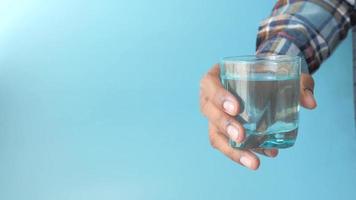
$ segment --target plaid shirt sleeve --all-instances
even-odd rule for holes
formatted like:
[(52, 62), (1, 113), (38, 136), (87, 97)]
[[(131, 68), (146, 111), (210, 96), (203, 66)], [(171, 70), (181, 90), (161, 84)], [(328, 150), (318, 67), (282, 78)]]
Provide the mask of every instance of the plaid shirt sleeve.
[(275, 6), (270, 17), (261, 22), (258, 33), (256, 45), (257, 47), (256, 54), (275, 54), (300, 55), (305, 63), (302, 71), (305, 73), (312, 73), (316, 71), (324, 60), (327, 59), (340, 42), (346, 37), (348, 31), (356, 20), (354, 6), (344, 0), (279, 0)]

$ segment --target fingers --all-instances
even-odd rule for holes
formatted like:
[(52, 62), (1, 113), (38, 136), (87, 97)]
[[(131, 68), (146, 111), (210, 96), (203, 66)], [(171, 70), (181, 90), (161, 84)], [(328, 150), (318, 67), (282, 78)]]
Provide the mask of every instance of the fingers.
[[(209, 119), (209, 137), (212, 146), (220, 151), (235, 162), (254, 170), (258, 168), (260, 164), (259, 158), (250, 150), (237, 150), (230, 146), (228, 139), (229, 138), (241, 144), (245, 137), (244, 127), (233, 117), (240, 112), (237, 99), (222, 86), (220, 79), (220, 70), (218, 65), (214, 65), (214, 67), (205, 75), (201, 81), (200, 90), (200, 106), (201, 112)], [(270, 150), (254, 149), (255, 152), (271, 157), (275, 157), (278, 153), (278, 151), (274, 149)]]
[(269, 157), (276, 157), (278, 154), (278, 149), (265, 149), (259, 148), (257, 149), (253, 149), (253, 151), (262, 155)]
[(235, 116), (239, 111), (239, 105), (235, 97), (230, 93), (226, 90), (225, 90), (220, 81), (220, 72), (219, 65), (216, 64), (203, 78), (201, 82), (201, 98), (203, 98), (205, 102), (205, 103), (209, 101), (213, 103), (217, 108), (222, 110), (230, 115)]
[(314, 81), (311, 75), (307, 74), (303, 74), (301, 75), (300, 86), (300, 102), (303, 107), (310, 109), (314, 109), (317, 105), (316, 101), (314, 97)]
[(220, 151), (232, 160), (250, 169), (255, 170), (259, 168), (260, 162), (259, 158), (254, 154), (251, 152), (247, 150), (238, 150), (233, 148), (229, 145), (228, 140), (225, 136), (220, 133), (219, 134), (219, 129), (212, 124), (209, 124), (209, 136), (211, 144), (213, 147)]
[(234, 96), (224, 89), (220, 81), (219, 75), (220, 71), (218, 64), (214, 66), (201, 81), (200, 101), (201, 111), (208, 119), (212, 123), (217, 127), (222, 134), (236, 142), (241, 143), (244, 138), (244, 130), (242, 126), (232, 117), (238, 113), (238, 103)]
[(240, 143), (244, 140), (245, 134), (244, 129), (241, 124), (237, 122), (234, 118), (217, 108), (212, 102), (208, 102), (203, 111), (204, 114), (208, 119), (219, 131), (219, 132), (232, 140), (237, 142)]

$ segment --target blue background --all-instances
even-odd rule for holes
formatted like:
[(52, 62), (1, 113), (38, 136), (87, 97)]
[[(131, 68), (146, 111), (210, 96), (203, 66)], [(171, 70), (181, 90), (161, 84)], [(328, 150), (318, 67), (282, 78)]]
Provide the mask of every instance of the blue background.
[(353, 198), (356, 180), (356, 135), (354, 131), (352, 93), (352, 56), (351, 37), (347, 38), (334, 54), (315, 75), (318, 107), (315, 111), (301, 110), (300, 133), (295, 147), (282, 151), (276, 159), (262, 158), (261, 168), (255, 172), (239, 166), (209, 146), (206, 121), (199, 113), (198, 98), (200, 77), (222, 56), (254, 53), (256, 32), (259, 21), (268, 16), (275, 1), (254, 1), (156, 0), (122, 0), (88, 1), (76, 0), (40, 1), (0, 0), (0, 200), (52, 200), (143, 199), (147, 200), (186, 199), (349, 199)]

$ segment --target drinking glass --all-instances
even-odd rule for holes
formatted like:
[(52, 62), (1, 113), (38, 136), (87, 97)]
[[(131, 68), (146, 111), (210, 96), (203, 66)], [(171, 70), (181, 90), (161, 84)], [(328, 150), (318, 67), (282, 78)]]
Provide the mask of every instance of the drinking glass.
[(223, 58), (220, 64), (220, 77), (224, 88), (234, 95), (238, 101), (240, 106), (240, 113), (235, 117), (238, 122), (242, 124), (245, 130), (246, 136), (245, 140), (240, 144), (230, 140), (230, 145), (235, 148), (244, 149), (264, 148), (268, 149), (275, 148), (287, 148), (293, 146), (297, 137), (298, 127), (299, 103), (299, 85), (301, 70), (301, 58), (297, 56), (279, 55), (251, 55), (249, 56), (239, 56)]

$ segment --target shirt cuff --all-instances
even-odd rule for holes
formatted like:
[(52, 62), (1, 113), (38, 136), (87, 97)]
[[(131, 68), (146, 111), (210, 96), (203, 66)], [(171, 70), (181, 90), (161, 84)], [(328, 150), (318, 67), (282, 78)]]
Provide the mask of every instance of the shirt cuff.
[(304, 55), (296, 45), (291, 41), (285, 38), (281, 37), (274, 37), (276, 38), (271, 38), (267, 40), (262, 42), (261, 44), (257, 46), (256, 55), (269, 54), (279, 55), (283, 55), (300, 56), (301, 58), (301, 69), (302, 73), (305, 73), (309, 74), (310, 72), (309, 68)]

